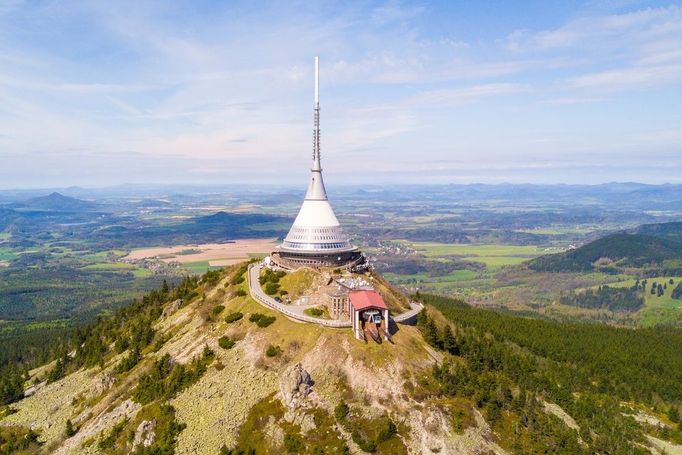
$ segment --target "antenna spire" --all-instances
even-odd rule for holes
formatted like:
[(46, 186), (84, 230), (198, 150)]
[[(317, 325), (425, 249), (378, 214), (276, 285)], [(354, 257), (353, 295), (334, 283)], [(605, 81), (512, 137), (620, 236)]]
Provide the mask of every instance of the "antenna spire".
[(313, 162), (312, 171), (321, 171), (320, 154), (320, 132), (319, 119), (320, 115), (319, 94), (319, 57), (315, 56), (315, 80), (314, 103), (314, 118), (313, 141)]
[(314, 96), (315, 105), (318, 106), (319, 104), (319, 58), (317, 55), (315, 58), (315, 98)]

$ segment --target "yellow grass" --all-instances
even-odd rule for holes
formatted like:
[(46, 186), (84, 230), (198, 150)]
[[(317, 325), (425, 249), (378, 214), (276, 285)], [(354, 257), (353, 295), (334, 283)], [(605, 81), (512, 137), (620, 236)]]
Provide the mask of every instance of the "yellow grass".
[[(209, 261), (210, 266), (223, 266), (235, 264), (249, 258), (249, 254), (266, 254), (271, 252), (277, 244), (275, 239), (242, 239), (227, 243), (187, 244), (168, 247), (154, 247), (135, 250), (122, 259), (137, 260), (148, 258), (158, 258), (166, 262), (190, 263), (194, 262)], [(184, 250), (200, 250), (195, 253), (181, 254)]]

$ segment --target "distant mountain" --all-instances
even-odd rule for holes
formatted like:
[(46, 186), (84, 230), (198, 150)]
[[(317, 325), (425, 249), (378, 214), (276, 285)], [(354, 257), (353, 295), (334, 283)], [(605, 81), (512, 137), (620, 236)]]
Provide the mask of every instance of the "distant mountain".
[(682, 243), (668, 238), (642, 234), (617, 233), (609, 235), (586, 244), (576, 249), (561, 253), (543, 256), (531, 260), (528, 264), (531, 269), (544, 272), (585, 272), (593, 270), (595, 262), (601, 259), (607, 259), (613, 262), (615, 266), (641, 267), (649, 264), (660, 265), (666, 260), (682, 260)]
[(54, 192), (46, 196), (37, 197), (29, 199), (20, 205), (21, 208), (26, 208), (36, 210), (61, 211), (88, 211), (97, 209), (97, 204), (66, 196), (65, 196), (57, 192)]

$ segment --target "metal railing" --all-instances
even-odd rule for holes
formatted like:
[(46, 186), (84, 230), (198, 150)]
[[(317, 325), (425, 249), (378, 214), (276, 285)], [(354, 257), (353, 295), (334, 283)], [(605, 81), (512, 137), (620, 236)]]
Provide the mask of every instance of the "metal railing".
[(260, 287), (260, 283), (258, 283), (258, 272), (261, 267), (254, 264), (249, 267), (248, 280), (249, 288), (253, 297), (262, 304), (272, 309), (280, 312), (291, 318), (305, 322), (318, 324), (329, 327), (340, 328), (345, 328), (352, 327), (351, 321), (333, 320), (318, 318), (291, 311), (285, 304), (281, 304), (265, 294)]
[[(258, 279), (261, 266), (257, 264), (250, 264), (247, 275), (248, 284), (251, 296), (265, 306), (281, 313), (293, 319), (304, 322), (313, 323), (328, 327), (339, 328), (348, 328), (352, 327), (352, 321), (324, 319), (298, 313), (290, 310), (285, 304), (278, 302), (271, 297), (264, 293), (260, 286)], [(411, 310), (389, 318), (397, 323), (401, 323), (410, 319), (418, 314), (423, 309), (423, 305), (414, 302), (410, 302)]]

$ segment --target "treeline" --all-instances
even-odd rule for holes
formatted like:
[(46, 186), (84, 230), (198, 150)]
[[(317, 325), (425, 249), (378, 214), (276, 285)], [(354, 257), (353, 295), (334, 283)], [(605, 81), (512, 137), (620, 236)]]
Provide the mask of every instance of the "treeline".
[(561, 295), (560, 300), (561, 304), (584, 308), (597, 309), (607, 309), (613, 311), (633, 312), (637, 311), (644, 306), (645, 302), (644, 296), (639, 289), (629, 288), (614, 288), (604, 285), (597, 288)]
[[(123, 361), (128, 362), (127, 369), (131, 369), (130, 355), (139, 359), (139, 351), (150, 345), (156, 339), (160, 342), (165, 341), (158, 337), (152, 327), (154, 323), (161, 315), (164, 303), (176, 300), (189, 301), (198, 295), (197, 289), (199, 277), (186, 277), (177, 287), (172, 290), (165, 280), (161, 289), (152, 291), (130, 305), (119, 310), (112, 317), (98, 317), (94, 324), (76, 329), (67, 347), (63, 349), (54, 367), (48, 375), (48, 382), (56, 381), (65, 375), (82, 367), (103, 366), (107, 355), (121, 353), (130, 349), (129, 359)], [(113, 353), (110, 348), (113, 344)]]
[[(20, 352), (10, 355), (4, 351), (0, 352), (0, 356), (6, 363), (0, 366), (0, 404), (7, 404), (23, 398), (23, 385), (27, 377), (28, 365), (34, 366), (39, 359), (43, 363), (56, 358), (55, 366), (47, 373), (47, 382), (53, 382), (82, 367), (103, 366), (106, 359), (110, 356), (130, 351), (117, 367), (116, 372), (121, 373), (132, 369), (141, 359), (141, 351), (149, 346), (154, 350), (159, 349), (166, 340), (154, 331), (153, 324), (161, 316), (164, 304), (171, 301), (180, 300), (187, 302), (198, 296), (197, 288), (201, 279), (197, 277), (186, 277), (173, 290), (165, 280), (161, 289), (152, 291), (110, 316), (99, 316), (94, 323), (70, 329), (62, 338), (50, 339), (36, 348), (37, 353), (28, 359)], [(216, 272), (209, 272), (201, 278), (202, 282), (215, 284), (218, 277)], [(36, 331), (34, 337), (45, 336), (44, 332)]]
[(28, 370), (38, 365), (43, 364), (57, 355), (66, 345), (73, 329), (68, 326), (60, 327), (42, 326), (26, 328), (25, 324), (11, 323), (5, 323), (10, 326), (4, 329), (0, 337), (0, 406), (16, 401), (23, 398), (23, 385), (28, 376)]
[[(635, 331), (605, 328), (595, 325), (561, 324), (556, 322), (525, 319), (472, 308), (460, 301), (437, 296), (423, 295), (421, 300), (434, 306), (450, 321), (455, 323), (455, 331), (448, 325), (440, 326), (423, 311), (417, 323), (429, 344), (456, 357), (448, 358), (433, 370), (436, 394), (471, 399), (514, 452), (523, 453), (587, 454), (592, 453), (649, 453), (638, 445), (645, 442), (641, 426), (628, 414), (635, 412), (621, 405), (622, 401), (640, 401), (653, 404), (659, 391), (669, 404), (679, 405), (681, 364), (679, 349), (682, 344), (682, 335), (678, 333), (671, 346), (656, 353), (667, 332), (660, 337), (653, 331)], [(576, 431), (570, 429), (558, 418), (545, 411), (543, 401), (556, 403), (575, 419), (580, 429)], [(682, 432), (675, 430), (664, 436), (674, 440), (682, 440)], [(642, 356), (641, 347), (646, 347), (648, 354)], [(661, 370), (661, 364), (670, 363)]]

